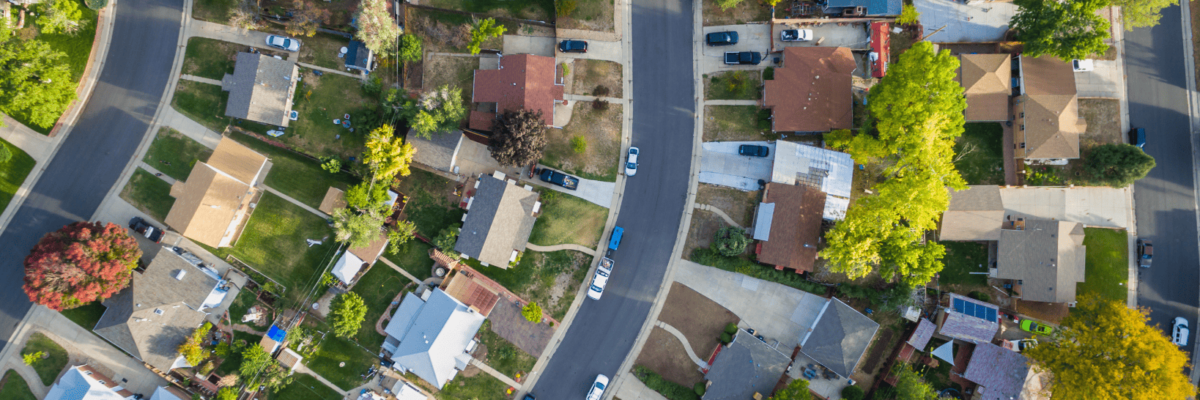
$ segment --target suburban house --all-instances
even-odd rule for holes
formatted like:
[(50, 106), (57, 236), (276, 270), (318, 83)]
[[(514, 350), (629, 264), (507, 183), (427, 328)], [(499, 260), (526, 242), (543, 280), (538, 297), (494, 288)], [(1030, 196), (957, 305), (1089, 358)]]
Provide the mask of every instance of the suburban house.
[(509, 263), (515, 262), (519, 254), (524, 251), (541, 206), (538, 193), (532, 190), (532, 186), (518, 187), (514, 180), (508, 180), (503, 173), (498, 171), (491, 175), (480, 175), (476, 182), (473, 190), (474, 194), (467, 200), (467, 213), (463, 218), (464, 223), (454, 249), (465, 257), (478, 259), (484, 266), (508, 267)]
[(788, 356), (743, 329), (739, 329), (729, 344), (719, 347), (712, 363), (704, 375), (708, 385), (702, 398), (704, 400), (738, 400), (768, 397), (773, 394), (776, 385), (784, 375), (791, 361)]
[(775, 266), (777, 270), (792, 269), (798, 273), (811, 272), (817, 256), (817, 246), (820, 240), (822, 214), (827, 196), (816, 188), (800, 185), (789, 185), (771, 182), (765, 185), (763, 200), (757, 207), (754, 220), (753, 239), (758, 241), (755, 250), (759, 262)]
[(1012, 93), (1012, 69), (1011, 56), (1007, 54), (959, 54), (960, 65), (956, 79), (964, 89), (964, 93), (967, 106), (965, 113), (965, 120), (971, 122), (984, 122), (989, 121), (1004, 122), (1009, 120), (1009, 100)]
[[(455, 263), (453, 268), (439, 286), (445, 293), (469, 307), (475, 312), (487, 318), (500, 299), (500, 294), (506, 290), (501, 285), (463, 263)], [(437, 262), (453, 261), (439, 251), (435, 250), (435, 255), (445, 259)]]
[(952, 191), (950, 205), (941, 222), (940, 240), (971, 241), (999, 241), (1001, 226), (1022, 219), (1042, 219), (1077, 222), (1089, 227), (1102, 227), (1127, 229), (1131, 223), (1129, 190), (1104, 187), (1007, 187), (984, 185), (975, 185), (963, 190)]
[(1073, 67), (1067, 62), (1051, 56), (1034, 58), (1018, 56), (1020, 94), (1012, 99), (1011, 119), (1013, 126), (1015, 158), (1029, 163), (1064, 165), (1070, 159), (1080, 158), (1079, 135), (1086, 131), (1086, 121), (1079, 115), (1077, 92)]
[(432, 134), (430, 139), (425, 139), (410, 130), (406, 140), (417, 151), (413, 159), (413, 163), (427, 168), (444, 172), (457, 174), (457, 162), (459, 153), (462, 149), (463, 137), (463, 131), (455, 130), (448, 132), (436, 132)]
[(820, 133), (838, 129), (848, 129), (853, 127), (853, 114), (851, 84), (856, 65), (849, 48), (839, 47), (786, 47), (783, 52), (783, 66), (775, 68), (774, 79), (765, 81), (762, 106), (772, 111), (772, 132), (797, 132)]
[(821, 217), (826, 220), (843, 220), (849, 205), (850, 193), (852, 189), (854, 162), (849, 154), (786, 141), (776, 141), (773, 157), (771, 182), (784, 185), (801, 185), (819, 189), (826, 197)]
[(403, 373), (410, 372), (440, 389), (468, 365), (471, 358), (470, 353), (478, 343), (473, 338), (487, 318), (437, 288), (423, 292), (420, 296), (410, 292), (405, 297), (385, 329), (387, 336), (383, 345), (384, 355), (394, 362), (393, 368)]
[[(969, 383), (976, 385), (974, 400), (1008, 400), (1012, 399), (1029, 400), (1049, 399), (1049, 395), (1043, 382), (1044, 374), (1038, 373), (1032, 368), (1028, 359), (1019, 353), (988, 342), (982, 342), (974, 345), (969, 361), (961, 378)], [(957, 382), (960, 379), (951, 379)]]
[(949, 304), (942, 306), (937, 316), (938, 334), (947, 338), (960, 340), (970, 343), (990, 343), (995, 336), (999, 329), (999, 306), (955, 294), (949, 293)]
[(229, 92), (225, 115), (230, 117), (248, 120), (274, 126), (287, 127), (292, 117), (292, 102), (299, 77), (299, 71), (295, 62), (276, 58), (261, 54), (243, 52), (237, 54), (234, 73), (225, 75), (221, 82), (222, 90)]
[(166, 225), (188, 238), (211, 247), (230, 247), (234, 245), (245, 227), (262, 192), (260, 186), (271, 166), (266, 157), (227, 137), (222, 138), (207, 162), (197, 161), (193, 167), (186, 182), (177, 182), (171, 186), (170, 195), (176, 199), (164, 221)]
[(116, 400), (133, 399), (135, 394), (122, 387), (114, 380), (102, 374), (89, 365), (85, 364), (69, 368), (50, 388), (44, 400)]
[(1025, 301), (1057, 303), (1074, 303), (1076, 294), (1076, 284), (1085, 281), (1085, 260), (1086, 248), (1083, 244), (1084, 236), (1083, 225), (1075, 222), (1035, 219), (1028, 219), (1023, 221), (1016, 221), (1002, 229), (996, 266), (990, 269), (990, 278), (1012, 280), (1014, 291)]
[(555, 104), (563, 101), (564, 97), (563, 77), (558, 76), (557, 65), (554, 58), (528, 54), (500, 56), (498, 69), (490, 70), (475, 70), (472, 95), (472, 103), (481, 103), (478, 107), (474, 107), (470, 113), (468, 126), (473, 130), (490, 131), (498, 114), (524, 109), (542, 113), (542, 118), (547, 126), (553, 126)]
[(825, 15), (844, 16), (893, 16), (900, 15), (902, 8), (902, 0), (829, 0), (824, 3), (823, 11)]
[(189, 400), (193, 398), (192, 395), (174, 386), (160, 386), (154, 391), (149, 400)]
[(878, 323), (872, 320), (835, 297), (826, 301), (812, 326), (800, 340), (800, 352), (825, 368), (843, 378), (849, 379), (859, 364), (879, 327)]
[(952, 190), (950, 203), (942, 218), (939, 239), (951, 241), (998, 241), (1000, 237), (1000, 232), (1004, 219), (1005, 211), (1001, 196), (999, 186), (981, 185), (975, 185), (963, 190)]
[(898, 354), (897, 359), (904, 361), (910, 361), (914, 352), (924, 352), (936, 329), (935, 324), (927, 319), (921, 317), (917, 326), (906, 341)]
[(225, 300), (228, 290), (226, 282), (212, 269), (187, 259), (165, 248), (159, 252), (142, 272), (135, 272), (130, 286), (103, 302), (106, 310), (92, 331), (98, 335), (154, 369), (165, 373), (177, 367), (187, 367), (177, 349), (205, 320), (210, 311)]
[[(383, 253), (389, 241), (387, 234), (381, 231), (378, 237), (365, 246), (355, 247), (349, 247), (336, 262), (330, 273), (349, 286), (361, 270), (374, 264)], [(390, 208), (398, 200), (399, 194), (388, 189), (389, 200), (384, 205)]]
[(372, 51), (366, 47), (365, 43), (357, 40), (351, 40), (347, 47), (347, 51), (344, 55), (343, 59), (344, 67), (350, 70), (355, 70), (364, 73), (369, 73), (375, 69), (374, 56)]

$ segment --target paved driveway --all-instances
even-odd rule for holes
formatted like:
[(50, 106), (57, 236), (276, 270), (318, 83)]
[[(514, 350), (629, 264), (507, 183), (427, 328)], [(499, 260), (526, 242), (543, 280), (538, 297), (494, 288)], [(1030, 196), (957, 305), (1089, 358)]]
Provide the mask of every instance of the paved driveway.
[[(703, 146), (703, 156), (700, 168), (699, 182), (707, 183), (736, 188), (740, 190), (759, 190), (758, 180), (770, 181), (775, 148), (774, 143), (762, 142), (705, 142)], [(737, 154), (738, 147), (744, 144), (767, 145), (771, 150), (769, 157), (755, 157), (741, 156)]]
[(531, 54), (549, 57), (555, 57), (555, 38), (551, 37), (528, 36), (514, 35), (503, 35), (503, 50), (504, 54)]
[(781, 30), (798, 29), (798, 24), (775, 24), (772, 31), (774, 50), (781, 51), (786, 47), (845, 47), (853, 49), (869, 49), (869, 36), (867, 32), (867, 23), (854, 23), (841, 26), (836, 23), (825, 23), (813, 26), (806, 26), (802, 29), (809, 29), (813, 31), (814, 40), (805, 42), (784, 42), (779, 40)]
[(588, 51), (585, 53), (566, 53), (558, 52), (557, 54), (559, 59), (593, 59), (620, 62), (621, 54), (621, 42), (615, 41), (606, 41), (588, 40)]
[(928, 33), (944, 26), (946, 28), (929, 38), (934, 42), (991, 42), (1001, 40), (1008, 28), (1009, 22), (1018, 8), (1011, 2), (976, 2), (965, 4), (950, 0), (914, 0), (913, 4), (921, 16), (921, 22)]
[[(733, 25), (704, 27), (702, 32), (706, 35), (714, 32), (733, 31), (739, 34), (739, 44), (727, 46), (713, 46), (703, 45), (703, 54), (700, 58), (701, 73), (729, 70), (761, 70), (770, 65), (770, 58), (767, 54), (770, 46), (770, 37), (771, 31), (769, 26), (764, 24), (755, 24), (751, 25)], [(762, 63), (758, 65), (724, 65), (724, 52), (739, 52), (741, 51), (754, 51), (762, 53), (764, 58)]]
[(1120, 62), (1107, 60), (1093, 60), (1095, 70), (1084, 72), (1075, 72), (1075, 79), (1079, 97), (1121, 98), (1124, 82)]
[[(583, 199), (606, 208), (611, 208), (612, 197), (615, 190), (615, 182), (606, 182), (579, 178), (579, 183), (576, 190), (569, 190), (557, 185), (549, 184), (540, 180), (536, 178), (528, 180), (528, 181), (540, 186), (549, 188), (556, 191), (572, 195)], [(549, 168), (547, 167), (539, 164), (539, 168)]]

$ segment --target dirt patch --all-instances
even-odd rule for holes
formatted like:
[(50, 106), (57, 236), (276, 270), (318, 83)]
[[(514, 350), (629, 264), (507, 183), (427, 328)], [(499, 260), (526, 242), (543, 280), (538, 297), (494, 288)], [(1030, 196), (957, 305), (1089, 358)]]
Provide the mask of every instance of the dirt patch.
[(548, 323), (530, 323), (521, 313), (521, 305), (503, 298), (495, 305), (488, 319), (492, 321), (491, 330), (495, 333), (535, 358), (540, 357), (555, 330)]
[(435, 90), (443, 85), (450, 85), (462, 89), (462, 94), (465, 102), (470, 102), (472, 93), (474, 70), (479, 67), (479, 57), (465, 57), (429, 54), (422, 63), (423, 75), (422, 90)]
[(622, 83), (622, 66), (616, 62), (597, 60), (574, 60), (571, 70), (574, 79), (571, 94), (588, 95), (603, 97), (623, 98)]
[[(605, 110), (597, 110), (594, 102), (579, 102), (575, 106), (571, 122), (561, 129), (552, 129), (547, 133), (548, 141), (542, 163), (588, 179), (607, 181), (615, 181), (621, 157), (621, 136), (622, 108), (620, 104), (609, 103)], [(571, 141), (576, 137), (582, 137), (586, 143), (583, 153), (577, 153)]]
[(751, 0), (744, 0), (734, 7), (727, 10), (722, 10), (715, 0), (703, 0), (703, 26), (730, 25), (738, 25), (753, 21), (767, 21), (771, 18), (770, 8), (766, 4), (759, 1)]
[[(700, 183), (696, 199), (696, 204), (707, 204), (722, 210), (731, 218), (742, 226), (747, 228), (752, 222), (754, 210), (761, 198), (761, 191), (744, 192), (739, 190), (708, 184)], [(715, 233), (721, 228), (729, 226), (725, 220), (715, 213), (703, 210), (694, 210), (688, 236), (683, 253), (685, 258), (689, 256), (694, 248), (709, 247)]]
[(1079, 112), (1088, 125), (1085, 134), (1080, 137), (1080, 148), (1084, 149), (1103, 144), (1114, 143), (1124, 143), (1125, 141), (1121, 134), (1121, 124), (1119, 100), (1115, 99), (1089, 98), (1080, 98), (1078, 102)]
[(1015, 308), (1019, 314), (1025, 315), (1033, 319), (1041, 320), (1051, 322), (1055, 324), (1060, 324), (1063, 319), (1068, 315), (1070, 309), (1068, 305), (1064, 303), (1051, 303), (1024, 301), (1017, 300)]
[(868, 387), (872, 385), (879, 376), (886, 363), (886, 356), (892, 354), (899, 342), (899, 334), (888, 328), (883, 328), (878, 331), (869, 351), (856, 372), (852, 374), (852, 379)]
[(557, 27), (564, 29), (573, 29), (608, 32), (614, 32), (615, 19), (614, 18), (614, 0), (576, 0), (576, 8), (569, 16), (557, 18), (556, 23)]
[(719, 344), (718, 340), (728, 324), (737, 324), (741, 319), (724, 307), (683, 284), (674, 282), (658, 319), (676, 328), (686, 337), (695, 354), (703, 359), (708, 357)]
[(452, 23), (435, 20), (431, 12), (406, 7), (408, 14), (407, 21), (409, 25), (408, 30), (422, 36), (424, 49), (427, 53), (452, 50), (465, 48), (470, 39), (470, 25), (466, 23)]
[(635, 362), (639, 365), (643, 365), (661, 375), (665, 379), (689, 387), (704, 380), (704, 376), (697, 365), (688, 356), (682, 344), (674, 335), (659, 327), (654, 327)]

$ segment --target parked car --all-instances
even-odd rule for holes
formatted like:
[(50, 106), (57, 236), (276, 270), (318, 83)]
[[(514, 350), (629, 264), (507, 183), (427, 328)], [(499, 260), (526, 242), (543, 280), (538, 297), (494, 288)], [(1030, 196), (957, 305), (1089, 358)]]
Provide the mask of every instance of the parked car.
[(1072, 66), (1075, 72), (1083, 72), (1090, 71), (1094, 70), (1094, 64), (1093, 60), (1087, 59), (1082, 60), (1078, 59), (1072, 60)]
[(543, 169), (539, 176), (542, 181), (558, 185), (571, 190), (577, 189), (578, 185), (578, 178), (573, 177), (550, 169)]
[(164, 233), (162, 230), (149, 224), (140, 217), (135, 217), (129, 222), (129, 227), (146, 238), (156, 243), (160, 243)]
[(1018, 352), (1023, 352), (1035, 346), (1039, 343), (1036, 339), (1024, 339), (1017, 342), (1018, 347)]
[(633, 176), (637, 173), (638, 161), (639, 149), (636, 147), (630, 147), (628, 151), (627, 161), (625, 169), (626, 176)]
[(600, 300), (609, 278), (611, 274), (611, 269), (614, 264), (611, 259), (603, 258), (595, 273), (589, 288), (587, 296), (594, 300)]
[(1145, 129), (1143, 128), (1134, 128), (1129, 132), (1130, 136), (1130, 144), (1131, 144), (1140, 148), (1144, 148), (1145, 142), (1146, 142)]
[(768, 146), (758, 145), (740, 145), (738, 150), (738, 154), (743, 156), (760, 157), (768, 157), (770, 150)]
[(560, 42), (558, 47), (560, 52), (569, 53), (586, 53), (588, 48), (588, 44), (586, 41), (578, 40), (564, 40)]
[(1053, 332), (1053, 328), (1044, 324), (1036, 322), (1032, 320), (1026, 319), (1021, 322), (1020, 327), (1022, 330), (1033, 333), (1039, 335), (1048, 335)]
[(531, 393), (528, 394), (527, 393), (523, 399), (524, 400), (535, 400), (535, 398), (533, 394)]
[(724, 32), (714, 32), (706, 35), (706, 43), (711, 46), (718, 46), (733, 45), (738, 43), (739, 39), (738, 33), (733, 31), (726, 31)]
[(788, 30), (784, 30), (780, 32), (780, 40), (786, 42), (793, 42), (798, 41), (805, 42), (813, 40), (813, 31), (809, 29), (790, 29)]
[(598, 375), (595, 381), (588, 392), (585, 400), (599, 400), (601, 399), (605, 389), (609, 382), (609, 378), (602, 374)]
[(762, 54), (758, 52), (746, 51), (741, 52), (725, 52), (725, 64), (730, 65), (758, 65), (762, 60)]
[(266, 43), (268, 46), (288, 51), (295, 52), (299, 50), (300, 44), (299, 40), (275, 35), (268, 35), (266, 39)]
[(1173, 326), (1171, 342), (1179, 346), (1186, 346), (1187, 344), (1188, 338), (1190, 331), (1188, 327), (1188, 321), (1182, 317), (1175, 317)]
[(1150, 240), (1137, 239), (1138, 267), (1148, 268), (1151, 266), (1153, 257), (1153, 246)]

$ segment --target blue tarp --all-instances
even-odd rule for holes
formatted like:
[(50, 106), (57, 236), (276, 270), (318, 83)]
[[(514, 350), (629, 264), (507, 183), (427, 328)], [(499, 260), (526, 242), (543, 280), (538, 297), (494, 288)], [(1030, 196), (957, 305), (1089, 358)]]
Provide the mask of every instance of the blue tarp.
[(268, 331), (267, 336), (271, 339), (277, 342), (282, 343), (286, 336), (286, 331), (280, 329), (273, 324)]
[(902, 4), (902, 0), (828, 0), (825, 5), (825, 9), (836, 8), (845, 8), (859, 6), (863, 6), (867, 8), (866, 15), (900, 15)]

